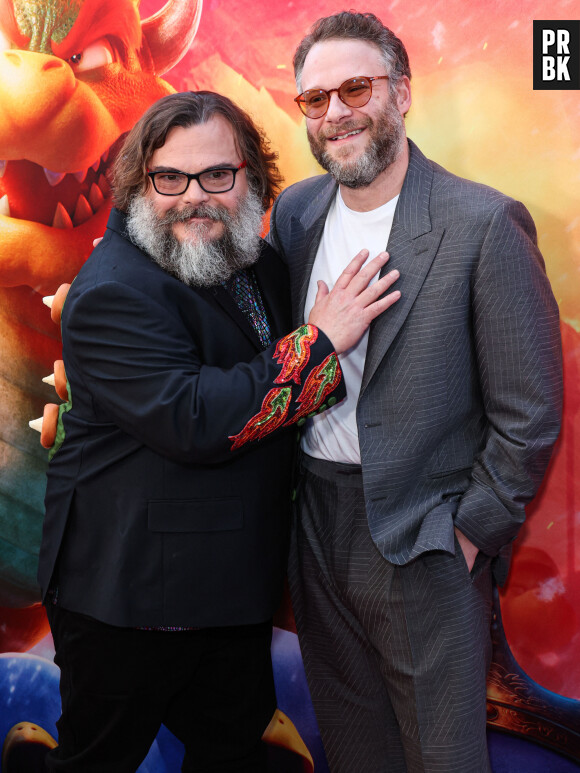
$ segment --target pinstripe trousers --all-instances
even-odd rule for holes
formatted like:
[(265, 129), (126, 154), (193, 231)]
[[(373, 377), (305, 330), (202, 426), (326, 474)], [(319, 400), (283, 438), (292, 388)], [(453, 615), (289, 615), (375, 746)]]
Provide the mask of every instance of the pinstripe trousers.
[(336, 464), (303, 456), (292, 542), (289, 577), (294, 612), (310, 691), (331, 773), (490, 773), (486, 741), (486, 676), (490, 660), (491, 574), (488, 560), (481, 552), (470, 575), (458, 543), (455, 556), (442, 552), (426, 553), (405, 566), (394, 566), (384, 559), (370, 538), (364, 503), (361, 468), (354, 465)]

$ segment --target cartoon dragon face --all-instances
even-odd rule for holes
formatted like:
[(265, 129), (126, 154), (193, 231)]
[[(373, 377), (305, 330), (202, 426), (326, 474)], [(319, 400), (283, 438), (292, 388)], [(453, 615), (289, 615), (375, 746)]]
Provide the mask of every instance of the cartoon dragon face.
[(171, 0), (149, 19), (140, 20), (137, 0), (0, 0), (0, 330), (0, 606), (24, 606), (38, 601), (35, 577), (43, 508), (45, 456), (38, 448), (38, 438), (27, 430), (27, 420), (38, 414), (49, 393), (39, 381), (59, 356), (59, 343), (42, 304), (41, 295), (52, 294), (62, 282), (71, 281), (92, 250), (93, 238), (103, 235), (111, 205), (106, 173), (123, 136), (151, 104), (174, 89), (159, 77), (181, 60), (195, 38), (202, 0)]
[(0, 0), (0, 286), (27, 285), (45, 294), (76, 273), (92, 247), (92, 239), (103, 233), (108, 210), (105, 172), (120, 138), (156, 99), (174, 90), (156, 75), (172, 67), (188, 49), (196, 32), (201, 4), (184, 0), (172, 0), (153, 18), (140, 22), (135, 0)]

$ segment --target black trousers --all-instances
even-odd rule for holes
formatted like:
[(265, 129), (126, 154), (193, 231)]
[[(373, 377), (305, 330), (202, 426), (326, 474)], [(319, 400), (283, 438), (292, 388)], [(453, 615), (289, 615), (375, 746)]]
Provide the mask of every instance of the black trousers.
[(47, 755), (47, 770), (80, 773), (134, 773), (145, 757), (162, 723), (186, 745), (182, 770), (209, 773), (254, 773), (266, 771), (265, 752), (261, 737), (276, 707), (270, 652), (271, 621), (255, 625), (170, 632), (116, 627), (49, 604), (47, 610), (55, 645), (55, 662), (61, 669), (60, 688), (63, 712), (57, 723), (59, 746)]

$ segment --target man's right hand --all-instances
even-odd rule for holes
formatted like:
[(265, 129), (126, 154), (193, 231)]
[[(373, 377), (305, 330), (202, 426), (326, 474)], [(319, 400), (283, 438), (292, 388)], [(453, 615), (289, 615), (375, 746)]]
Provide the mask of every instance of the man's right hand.
[(318, 291), (308, 321), (323, 331), (330, 340), (339, 355), (357, 343), (369, 326), (372, 320), (396, 302), (402, 296), (398, 290), (381, 297), (400, 276), (397, 270), (390, 271), (371, 285), (368, 283), (379, 272), (389, 259), (389, 254), (384, 251), (363, 267), (369, 255), (368, 250), (362, 250), (349, 264), (342, 273), (331, 291), (321, 279), (318, 283)]

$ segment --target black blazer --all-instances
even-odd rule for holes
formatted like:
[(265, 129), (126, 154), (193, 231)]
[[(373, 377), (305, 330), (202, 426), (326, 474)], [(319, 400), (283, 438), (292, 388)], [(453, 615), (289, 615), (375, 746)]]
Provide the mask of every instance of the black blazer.
[[(291, 467), (296, 431), (292, 426), (307, 410), (321, 410), (344, 394), (337, 365), (313, 398), (298, 401), (304, 387), (337, 361), (328, 338), (314, 328), (306, 327), (263, 350), (255, 333), (225, 288), (193, 289), (165, 272), (124, 236), (124, 215), (113, 209), (105, 237), (74, 280), (62, 313), (63, 354), (71, 398), (61, 409), (57, 442), (49, 467), (45, 519), (39, 566), (39, 581), (44, 599), (50, 585), (58, 585), (61, 606), (118, 626), (203, 626), (245, 624), (269, 619), (278, 603), (285, 566), (290, 499)], [(291, 330), (286, 267), (265, 242), (255, 270), (275, 337)]]

